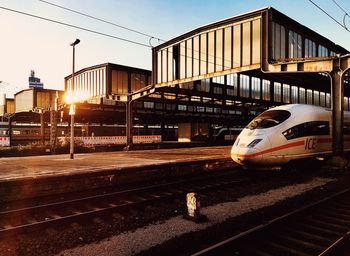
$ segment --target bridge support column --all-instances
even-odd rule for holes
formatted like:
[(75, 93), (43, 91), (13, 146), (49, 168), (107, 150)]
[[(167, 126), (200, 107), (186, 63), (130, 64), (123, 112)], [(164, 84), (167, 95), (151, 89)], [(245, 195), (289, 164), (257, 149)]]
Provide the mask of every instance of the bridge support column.
[(332, 107), (332, 122), (333, 120), (332, 129), (332, 138), (333, 136), (332, 145), (333, 157), (327, 162), (327, 168), (334, 170), (343, 170), (347, 168), (349, 164), (347, 160), (344, 156), (343, 125), (344, 103), (344, 82), (343, 76), (344, 72), (339, 69), (337, 69), (330, 72), (331, 81)]

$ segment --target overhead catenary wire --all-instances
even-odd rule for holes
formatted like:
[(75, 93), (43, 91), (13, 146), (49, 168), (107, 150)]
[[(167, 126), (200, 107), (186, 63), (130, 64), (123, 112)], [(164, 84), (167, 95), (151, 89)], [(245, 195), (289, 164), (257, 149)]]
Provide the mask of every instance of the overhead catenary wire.
[[(0, 6), (0, 10), (1, 9), (19, 14), (42, 20), (66, 26), (85, 31), (96, 34), (111, 38), (112, 38), (130, 43), (142, 46), (149, 48), (152, 48), (152, 46), (147, 44), (142, 43), (127, 39), (116, 36), (90, 29), (75, 25), (55, 20), (36, 15), (29, 13), (9, 8), (2, 6)], [(216, 63), (206, 60), (204, 60), (192, 57), (194, 60), (198, 60), (200, 62), (206, 62), (210, 64), (214, 64)], [(223, 65), (223, 68), (231, 68), (231, 67)], [(197, 51), (193, 49), (195, 51), (199, 53), (200, 54), (204, 54), (200, 51)], [(186, 55), (178, 54), (181, 56), (187, 57)], [(222, 58), (218, 58), (222, 60), (224, 59)], [(172, 53), (172, 51), (169, 52)], [(207, 55), (210, 56), (212, 55)]]
[[(166, 42), (166, 40), (160, 38), (152, 35), (147, 34), (143, 32), (129, 28), (125, 26), (114, 23), (115, 22), (108, 21), (105, 19), (99, 18), (95, 16), (90, 15), (80, 11), (74, 10), (70, 8), (60, 5), (48, 1), (42, 0), (37, 0), (43, 3), (48, 4), (61, 9), (78, 14), (95, 20), (111, 25), (130, 31), (144, 36), (149, 37), (149, 46), (153, 47), (151, 43), (153, 38), (158, 40), (158, 42), (161, 41)], [(193, 50), (200, 53), (198, 54), (201, 54), (201, 52), (199, 51)]]
[(313, 1), (311, 0), (307, 0), (310, 2), (315, 6), (329, 17), (339, 25), (343, 28), (349, 32), (350, 32), (350, 31), (346, 26), (342, 24), (336, 19), (332, 16), (326, 11), (318, 5)]
[(331, 0), (335, 3), (333, 4), (336, 4), (339, 8), (340, 9), (344, 12), (343, 20), (343, 24), (347, 29), (346, 22), (346, 16), (350, 17), (348, 13), (346, 12), (344, 8), (342, 8), (335, 0)]
[(39, 0), (40, 2), (48, 4), (56, 7), (59, 8), (75, 13), (92, 19), (97, 20), (104, 23), (118, 27), (135, 33), (148, 37), (151, 39), (157, 39), (160, 41), (166, 42), (165, 41), (165, 40), (139, 31), (125, 26), (114, 23), (115, 22), (107, 21), (106, 19), (98, 18), (98, 17), (87, 14), (80, 11), (74, 10), (70, 8), (65, 7), (61, 5), (55, 4), (51, 2), (43, 0)]
[(147, 44), (142, 43), (127, 39), (112, 35), (105, 33), (100, 32), (95, 30), (93, 30), (67, 23), (51, 19), (36, 15), (20, 11), (5, 7), (1, 6), (0, 5), (0, 9), (16, 13), (35, 18), (39, 19), (58, 24), (74, 28), (92, 33), (93, 33), (107, 37), (113, 38), (116, 39), (130, 43), (142, 46), (149, 48), (151, 48), (151, 46)]

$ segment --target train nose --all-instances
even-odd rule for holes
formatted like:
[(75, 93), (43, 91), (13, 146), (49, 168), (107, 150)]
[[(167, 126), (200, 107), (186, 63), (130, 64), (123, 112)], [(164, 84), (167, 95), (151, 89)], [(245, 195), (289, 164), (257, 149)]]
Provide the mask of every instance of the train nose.
[(253, 165), (259, 163), (262, 159), (262, 154), (259, 153), (259, 150), (252, 148), (240, 148), (236, 147), (238, 148), (232, 149), (231, 154), (231, 158), (236, 162), (243, 165)]

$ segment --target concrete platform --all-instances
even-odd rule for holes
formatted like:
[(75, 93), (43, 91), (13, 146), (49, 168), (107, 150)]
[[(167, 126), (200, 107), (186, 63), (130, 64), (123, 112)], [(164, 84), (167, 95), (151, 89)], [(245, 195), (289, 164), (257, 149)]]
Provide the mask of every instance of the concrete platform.
[(16, 157), (0, 158), (0, 202), (75, 191), (83, 190), (87, 188), (94, 188), (111, 186), (124, 183), (146, 181), (163, 177), (184, 175), (196, 172), (213, 171), (235, 166), (230, 157), (230, 152), (231, 146), (217, 146), (213, 147), (203, 147), (172, 149), (166, 149), (120, 152), (115, 152), (80, 154), (76, 154), (73, 160), (69, 159), (69, 155), (61, 155), (26, 157)]

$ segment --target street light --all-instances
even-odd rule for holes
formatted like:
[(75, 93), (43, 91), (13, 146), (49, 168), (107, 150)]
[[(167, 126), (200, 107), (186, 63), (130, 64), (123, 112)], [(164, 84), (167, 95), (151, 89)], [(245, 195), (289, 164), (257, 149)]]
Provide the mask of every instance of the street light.
[(75, 85), (74, 84), (75, 62), (75, 45), (79, 44), (81, 40), (77, 39), (72, 43), (71, 42), (70, 46), (73, 46), (73, 55), (72, 74), (71, 93), (72, 96), (71, 101), (70, 109), (69, 113), (71, 116), (71, 128), (70, 147), (70, 159), (74, 159), (74, 117), (75, 113), (74, 96), (74, 89)]

